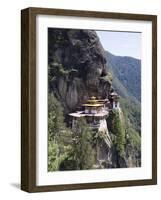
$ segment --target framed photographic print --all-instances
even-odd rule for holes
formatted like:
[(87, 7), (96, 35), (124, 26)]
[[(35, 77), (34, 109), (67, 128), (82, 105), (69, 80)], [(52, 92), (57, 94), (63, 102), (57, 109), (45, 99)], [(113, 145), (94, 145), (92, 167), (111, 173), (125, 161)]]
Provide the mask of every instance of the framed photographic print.
[(157, 184), (157, 16), (151, 15), (116, 13), (84, 11), (38, 8), (28, 8), (21, 11), (21, 81), (21, 97), (22, 101), (21, 110), (21, 187), (23, 191), (33, 192), (101, 188)]

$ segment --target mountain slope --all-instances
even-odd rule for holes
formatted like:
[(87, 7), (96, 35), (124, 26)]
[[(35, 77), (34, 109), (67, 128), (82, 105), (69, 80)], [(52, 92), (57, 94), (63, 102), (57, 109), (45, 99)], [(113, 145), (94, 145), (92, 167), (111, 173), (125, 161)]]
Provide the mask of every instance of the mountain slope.
[(110, 53), (106, 51), (107, 65), (113, 76), (113, 85), (114, 87), (123, 98), (129, 98), (134, 101), (137, 102), (141, 102), (141, 61), (137, 59), (131, 57), (127, 57), (115, 56)]

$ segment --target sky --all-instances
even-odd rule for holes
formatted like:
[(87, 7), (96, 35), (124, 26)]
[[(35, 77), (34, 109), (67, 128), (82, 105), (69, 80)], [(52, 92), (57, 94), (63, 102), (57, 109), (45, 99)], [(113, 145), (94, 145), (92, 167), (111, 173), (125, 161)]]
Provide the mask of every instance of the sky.
[(139, 59), (141, 59), (141, 33), (131, 32), (127, 32), (101, 31), (96, 31), (105, 50), (106, 50), (115, 55), (122, 56), (128, 56), (133, 57)]

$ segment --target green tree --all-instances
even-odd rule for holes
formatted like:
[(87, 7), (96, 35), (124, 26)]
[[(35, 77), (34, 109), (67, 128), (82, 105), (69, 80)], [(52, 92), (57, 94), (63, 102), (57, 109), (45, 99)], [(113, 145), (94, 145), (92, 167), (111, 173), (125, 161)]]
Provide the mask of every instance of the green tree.
[[(128, 146), (130, 145), (135, 152), (135, 155), (141, 155), (141, 113), (140, 106), (133, 102), (129, 102), (129, 101), (122, 98), (121, 97), (121, 102), (122, 108), (124, 115), (125, 120), (126, 138), (126, 145)], [(137, 156), (137, 160), (141, 160), (142, 159)]]
[(115, 144), (116, 142), (116, 150), (117, 150), (119, 155), (122, 157), (125, 155), (125, 141), (126, 143), (125, 136), (125, 130), (123, 116), (122, 112), (117, 110), (112, 110), (111, 112), (110, 110), (109, 120), (107, 120), (111, 123), (109, 124), (111, 132), (115, 135), (116, 135)]
[(77, 122), (77, 123), (76, 127), (74, 131), (73, 146), (73, 158), (76, 162), (77, 169), (91, 169), (93, 165), (95, 162), (94, 156), (94, 152), (92, 148), (92, 143), (93, 133), (87, 125), (85, 120), (83, 119), (79, 119)]
[(49, 94), (48, 97), (48, 170), (50, 171), (59, 170), (59, 169), (61, 162), (67, 158), (70, 153), (72, 148), (71, 145), (72, 137), (72, 133), (70, 129), (66, 127), (64, 120), (63, 110), (61, 105), (58, 101), (54, 96), (53, 94)]

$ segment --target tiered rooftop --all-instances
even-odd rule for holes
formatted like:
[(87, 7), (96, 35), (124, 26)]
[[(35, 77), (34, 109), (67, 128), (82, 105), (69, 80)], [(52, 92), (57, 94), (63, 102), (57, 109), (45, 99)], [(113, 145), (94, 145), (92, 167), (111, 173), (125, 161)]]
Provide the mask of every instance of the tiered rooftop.
[(88, 116), (103, 117), (109, 114), (108, 113), (107, 109), (105, 109), (105, 103), (109, 100), (105, 99), (96, 99), (96, 97), (92, 96), (88, 101), (87, 99), (87, 103), (83, 104), (82, 103), (82, 107), (84, 107), (84, 110), (75, 112), (74, 113), (70, 113), (69, 115), (75, 117), (84, 117)]

